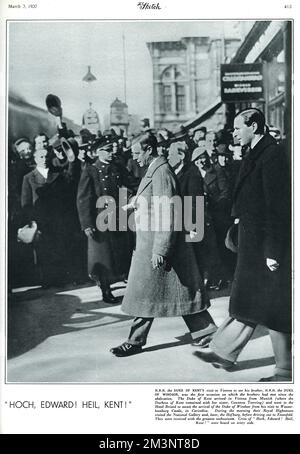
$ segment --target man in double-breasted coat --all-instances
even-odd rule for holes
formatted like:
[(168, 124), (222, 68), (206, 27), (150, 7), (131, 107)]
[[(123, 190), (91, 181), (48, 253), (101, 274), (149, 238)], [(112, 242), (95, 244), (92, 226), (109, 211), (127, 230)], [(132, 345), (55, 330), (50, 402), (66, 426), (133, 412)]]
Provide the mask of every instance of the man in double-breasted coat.
[[(148, 334), (155, 317), (170, 317), (179, 315), (183, 317), (194, 339), (198, 339), (212, 333), (216, 330), (215, 324), (207, 312), (210, 303), (205, 291), (201, 274), (195, 258), (194, 251), (191, 243), (185, 241), (185, 231), (175, 232), (179, 214), (174, 197), (180, 200), (178, 184), (175, 176), (165, 157), (157, 155), (157, 141), (154, 135), (149, 134), (140, 138), (138, 143), (132, 145), (139, 150), (138, 164), (149, 167), (140, 184), (134, 203), (137, 232), (136, 250), (133, 257), (128, 280), (128, 284), (122, 306), (124, 312), (135, 317), (127, 341), (110, 350), (115, 356), (127, 356), (141, 352), (142, 348), (146, 343)], [(162, 204), (157, 204), (160, 199)]]
[(109, 141), (98, 145), (96, 151), (98, 158), (94, 164), (85, 166), (82, 172), (78, 187), (77, 200), (77, 205), (79, 217), (82, 229), (88, 238), (88, 271), (89, 275), (97, 284), (101, 288), (103, 301), (111, 304), (119, 302), (110, 291), (110, 284), (114, 283), (127, 278), (130, 265), (132, 249), (129, 233), (124, 227), (123, 232), (117, 221), (115, 230), (108, 227), (106, 231), (100, 231), (96, 226), (98, 216), (106, 207), (97, 208), (97, 201), (100, 197), (114, 200), (116, 204), (117, 214), (119, 207), (119, 191), (121, 187), (130, 185), (127, 169), (121, 167), (113, 162), (113, 149), (112, 142)]
[(250, 338), (257, 324), (266, 326), (269, 330), (274, 352), (276, 368), (273, 376), (261, 380), (264, 381), (290, 381), (292, 376), (291, 357), (291, 259), (290, 230), (291, 226), (290, 211), (290, 191), (287, 162), (283, 152), (270, 135), (265, 133), (265, 119), (263, 113), (257, 109), (250, 108), (237, 115), (234, 121), (234, 135), (242, 145), (249, 145), (250, 149), (243, 161), (234, 194), (233, 214), (239, 221), (238, 255), (237, 266), (231, 292), (229, 311), (230, 315), (219, 328), (210, 344), (210, 348), (199, 350), (198, 354), (203, 360), (215, 363), (222, 367), (231, 367)]

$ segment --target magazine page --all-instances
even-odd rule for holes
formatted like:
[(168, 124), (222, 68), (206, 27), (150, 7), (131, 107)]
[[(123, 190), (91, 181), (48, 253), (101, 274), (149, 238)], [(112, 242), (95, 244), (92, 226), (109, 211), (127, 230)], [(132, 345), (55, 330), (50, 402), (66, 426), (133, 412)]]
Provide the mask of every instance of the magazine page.
[[(266, 4), (253, 0), (250, 9), (237, 0), (202, 2), (165, 0), (153, 3), (115, 0), (103, 3), (91, 0), (71, 5), (68, 1), (4, 2), (0, 5), (1, 29), (1, 147), (3, 154), (1, 173), (1, 365), (0, 429), (2, 434), (98, 434), (99, 448), (198, 448), (200, 434), (259, 433), (299, 433), (299, 395), (295, 392), (300, 368), (296, 360), (299, 313), (296, 304), (297, 241), (294, 234), (297, 224), (297, 135), (294, 128), (298, 119), (297, 86), (297, 6), (295, 1)], [(134, 446), (129, 434), (141, 434), (139, 445)], [(128, 434), (118, 441), (112, 435)]]

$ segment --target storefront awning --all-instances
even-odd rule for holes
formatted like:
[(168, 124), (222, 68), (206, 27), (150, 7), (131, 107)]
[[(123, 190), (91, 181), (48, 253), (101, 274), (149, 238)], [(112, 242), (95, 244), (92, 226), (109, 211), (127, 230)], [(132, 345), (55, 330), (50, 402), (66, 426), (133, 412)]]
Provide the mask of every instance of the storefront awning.
[(193, 128), (194, 128), (208, 119), (221, 107), (222, 103), (220, 96), (216, 101), (195, 117), (192, 119), (186, 122), (183, 126), (188, 129)]

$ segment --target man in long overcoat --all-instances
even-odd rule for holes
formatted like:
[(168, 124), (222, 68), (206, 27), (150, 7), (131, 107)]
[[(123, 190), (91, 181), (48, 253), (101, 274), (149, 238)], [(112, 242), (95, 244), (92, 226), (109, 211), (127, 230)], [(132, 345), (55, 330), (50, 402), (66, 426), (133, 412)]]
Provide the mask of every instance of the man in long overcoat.
[(73, 209), (71, 205), (71, 186), (73, 178), (73, 163), (69, 163), (69, 168), (67, 173), (63, 175), (57, 172), (50, 171), (48, 163), (48, 151), (43, 148), (34, 151), (34, 159), (36, 164), (36, 168), (24, 176), (21, 197), (21, 201), (25, 223), (36, 222), (40, 233), (39, 239), (34, 245), (37, 255), (37, 259), (41, 275), (43, 286), (56, 285), (63, 284), (68, 280), (72, 279), (70, 262), (72, 259), (69, 254), (70, 237), (73, 233), (72, 213)]
[(108, 229), (104, 231), (97, 229), (97, 218), (106, 207), (97, 208), (97, 202), (98, 198), (107, 197), (108, 202), (112, 198), (116, 201), (117, 211), (119, 207), (119, 189), (123, 186), (131, 185), (128, 179), (128, 172), (113, 162), (113, 148), (111, 140), (108, 137), (104, 142), (98, 145), (96, 151), (98, 158), (93, 165), (88, 165), (83, 169), (79, 183), (77, 197), (77, 205), (79, 217), (82, 229), (88, 238), (88, 271), (90, 278), (94, 280), (101, 289), (103, 301), (113, 304), (118, 302), (117, 298), (111, 293), (110, 284), (114, 283), (127, 278), (130, 265), (132, 249), (129, 232), (124, 230), (120, 231), (119, 227), (116, 223), (116, 229)]
[(250, 108), (238, 114), (234, 121), (234, 135), (242, 145), (249, 145), (250, 149), (243, 161), (235, 189), (234, 198), (233, 214), (239, 221), (238, 256), (237, 265), (230, 299), (229, 316), (219, 328), (210, 344), (210, 348), (198, 350), (197, 354), (204, 360), (225, 368), (232, 366), (243, 348), (250, 339), (257, 324), (266, 326), (269, 330), (274, 352), (276, 366), (274, 375), (261, 381), (290, 381), (292, 375), (291, 342), (291, 259), (290, 230), (291, 226), (290, 209), (290, 190), (286, 158), (280, 148), (269, 134), (265, 134), (265, 119), (263, 113), (257, 109)]
[(8, 266), (9, 286), (13, 286), (17, 287), (31, 283), (35, 283), (34, 260), (32, 245), (23, 243), (17, 241), (17, 230), (24, 225), (23, 214), (21, 204), (21, 196), (23, 180), (25, 175), (34, 169), (35, 165), (33, 157), (31, 142), (24, 137), (17, 140), (10, 151), (8, 162), (8, 222), (9, 226), (8, 233), (8, 256), (9, 254)]
[[(195, 258), (194, 251), (191, 243), (185, 241), (185, 231), (175, 232), (179, 214), (173, 199), (176, 195), (180, 199), (177, 180), (165, 157), (157, 155), (157, 141), (154, 135), (142, 136), (134, 146), (139, 149), (138, 163), (142, 166), (149, 166), (146, 174), (142, 180), (138, 189), (134, 204), (137, 229), (136, 251), (133, 257), (128, 280), (128, 284), (122, 306), (124, 312), (135, 317), (127, 341), (110, 350), (115, 356), (127, 356), (141, 352), (142, 348), (146, 343), (147, 337), (155, 317), (163, 317), (182, 316), (195, 340), (210, 334), (217, 329), (207, 311), (210, 304), (205, 291), (201, 274)], [(157, 204), (158, 199), (154, 197), (160, 198), (162, 205)]]
[(193, 151), (192, 158), (192, 162), (198, 171), (198, 176), (202, 181), (205, 198), (205, 233), (202, 248), (202, 252), (206, 276), (207, 280), (206, 285), (208, 289), (215, 290), (219, 290), (227, 285), (227, 281), (230, 277), (225, 267), (222, 259), (222, 255), (226, 233), (230, 225), (230, 219), (228, 225), (228, 211), (230, 215), (229, 187), (224, 173), (222, 169), (215, 169), (204, 146), (206, 142), (200, 141), (202, 147), (198, 147)]

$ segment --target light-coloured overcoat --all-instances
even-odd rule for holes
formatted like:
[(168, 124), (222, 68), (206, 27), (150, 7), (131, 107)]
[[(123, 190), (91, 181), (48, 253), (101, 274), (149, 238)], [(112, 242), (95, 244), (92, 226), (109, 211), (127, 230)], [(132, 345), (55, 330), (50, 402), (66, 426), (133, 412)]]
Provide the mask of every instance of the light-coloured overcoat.
[[(140, 183), (135, 202), (135, 217), (137, 228), (137, 235), (136, 250), (133, 256), (129, 275), (127, 288), (122, 305), (122, 310), (127, 314), (140, 317), (163, 317), (185, 315), (199, 312), (208, 308), (210, 304), (209, 299), (205, 292), (202, 277), (196, 261), (192, 244), (185, 241), (186, 235), (184, 231), (176, 233), (175, 228), (180, 213), (170, 201), (175, 196), (179, 196), (178, 184), (171, 168), (164, 157), (158, 157), (149, 167), (146, 174)], [(166, 257), (168, 266), (154, 270), (151, 261), (153, 253)], [(164, 203), (161, 210), (155, 200), (154, 196), (164, 197)], [(157, 227), (149, 230), (150, 225)], [(158, 221), (163, 219), (162, 224)]]

